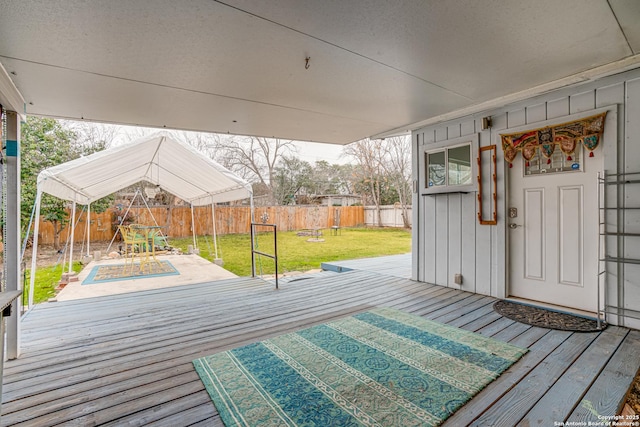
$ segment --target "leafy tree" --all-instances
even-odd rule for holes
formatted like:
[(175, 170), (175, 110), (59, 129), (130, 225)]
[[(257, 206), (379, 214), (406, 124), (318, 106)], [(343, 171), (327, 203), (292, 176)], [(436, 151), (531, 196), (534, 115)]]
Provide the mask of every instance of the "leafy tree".
[[(37, 176), (42, 170), (106, 148), (108, 142), (103, 140), (90, 140), (80, 137), (79, 133), (64, 126), (58, 121), (54, 119), (29, 116), (21, 129), (21, 218), (25, 233), (30, 219), (36, 196), (37, 188)], [(41, 214), (44, 220), (52, 222), (54, 230), (54, 246), (56, 250), (60, 248), (59, 236), (69, 220), (66, 210), (66, 202), (43, 193), (41, 204)], [(110, 204), (109, 198), (105, 198), (92, 204), (92, 211), (97, 212), (104, 211)]]
[(350, 165), (330, 164), (326, 161), (317, 161), (314, 166), (309, 189), (308, 190), (309, 194), (320, 195), (351, 194), (353, 189), (351, 183), (351, 175), (354, 168)]
[[(274, 185), (272, 185), (275, 202), (279, 205), (284, 205), (295, 204), (295, 196), (299, 194), (303, 189), (307, 190), (309, 187), (311, 176), (313, 169), (309, 163), (296, 157), (292, 157), (284, 156), (279, 163), (274, 172)], [(308, 191), (302, 191), (305, 193)]]

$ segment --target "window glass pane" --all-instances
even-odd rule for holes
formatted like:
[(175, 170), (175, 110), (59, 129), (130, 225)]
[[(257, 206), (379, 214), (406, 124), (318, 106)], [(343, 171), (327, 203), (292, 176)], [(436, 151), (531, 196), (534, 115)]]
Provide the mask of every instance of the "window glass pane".
[(529, 161), (523, 160), (525, 164), (525, 175), (535, 175), (543, 173), (574, 172), (578, 172), (582, 170), (581, 157), (582, 152), (581, 147), (577, 147), (575, 152), (571, 156), (571, 160), (568, 160), (569, 157), (557, 148), (552, 155), (550, 159), (548, 159), (541, 154), (540, 150), (537, 150), (533, 156)]
[(464, 146), (448, 149), (448, 185), (466, 185), (472, 183), (471, 153), (471, 148), (468, 144)]
[(444, 150), (439, 152), (431, 153), (427, 154), (427, 163), (428, 167), (427, 180), (427, 185), (428, 187), (445, 185), (445, 154)]

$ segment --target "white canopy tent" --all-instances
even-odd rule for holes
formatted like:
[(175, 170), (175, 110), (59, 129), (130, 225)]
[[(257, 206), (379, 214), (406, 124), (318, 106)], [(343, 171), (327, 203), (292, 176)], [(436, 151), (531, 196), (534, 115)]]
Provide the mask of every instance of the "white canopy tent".
[[(29, 307), (33, 306), (33, 298), (38, 238), (38, 230), (41, 196), (45, 193), (73, 202), (72, 217), (75, 217), (75, 208), (78, 203), (89, 207), (91, 203), (128, 186), (144, 181), (162, 188), (194, 206), (212, 205), (212, 211), (216, 203), (250, 198), (253, 206), (251, 185), (214, 161), (203, 155), (187, 144), (176, 139), (167, 132), (160, 132), (153, 135), (141, 138), (131, 143), (106, 150), (43, 170), (38, 176), (34, 228), (34, 235), (29, 300)], [(73, 236), (70, 243), (73, 252)], [(213, 224), (215, 236), (215, 216)]]

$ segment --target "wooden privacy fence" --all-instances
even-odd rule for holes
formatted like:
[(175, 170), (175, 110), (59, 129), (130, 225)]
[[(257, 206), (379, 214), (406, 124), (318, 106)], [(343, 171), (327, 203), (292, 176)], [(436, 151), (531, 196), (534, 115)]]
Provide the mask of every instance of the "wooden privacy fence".
[[(343, 227), (364, 226), (364, 208), (360, 206), (337, 207), (333, 206), (272, 206), (272, 207), (255, 207), (255, 222), (262, 222), (263, 217), (267, 218), (267, 223), (276, 224), (279, 231), (288, 231), (308, 229), (325, 229), (337, 225)], [(127, 222), (151, 225), (156, 221), (168, 237), (187, 237), (192, 235), (192, 227), (191, 210), (188, 206), (152, 207), (148, 210), (144, 206), (140, 208), (132, 207), (127, 216)], [(250, 207), (240, 206), (217, 206), (215, 210), (216, 222), (217, 235), (250, 233)], [(90, 241), (108, 241), (113, 238), (116, 227), (125, 211), (113, 208), (99, 214), (91, 213)], [(212, 234), (212, 206), (194, 207), (195, 234), (199, 235)], [(39, 242), (43, 244), (53, 244), (54, 240), (53, 224), (40, 219)], [(75, 242), (86, 241), (86, 212), (81, 212), (79, 208), (76, 216), (77, 226), (74, 237)], [(67, 240), (70, 227), (66, 227), (59, 237), (62, 246)]]

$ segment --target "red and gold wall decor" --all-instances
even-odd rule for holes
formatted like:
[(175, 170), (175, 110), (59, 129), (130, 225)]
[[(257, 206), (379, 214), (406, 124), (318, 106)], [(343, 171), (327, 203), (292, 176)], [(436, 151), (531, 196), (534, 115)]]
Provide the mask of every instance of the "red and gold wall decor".
[(552, 155), (557, 146), (566, 155), (569, 161), (576, 149), (577, 144), (581, 143), (590, 153), (590, 157), (594, 156), (593, 152), (600, 143), (604, 129), (604, 124), (607, 112), (561, 124), (515, 133), (500, 135), (505, 159), (511, 166), (519, 151), (527, 161), (533, 157), (538, 149), (549, 162)]

